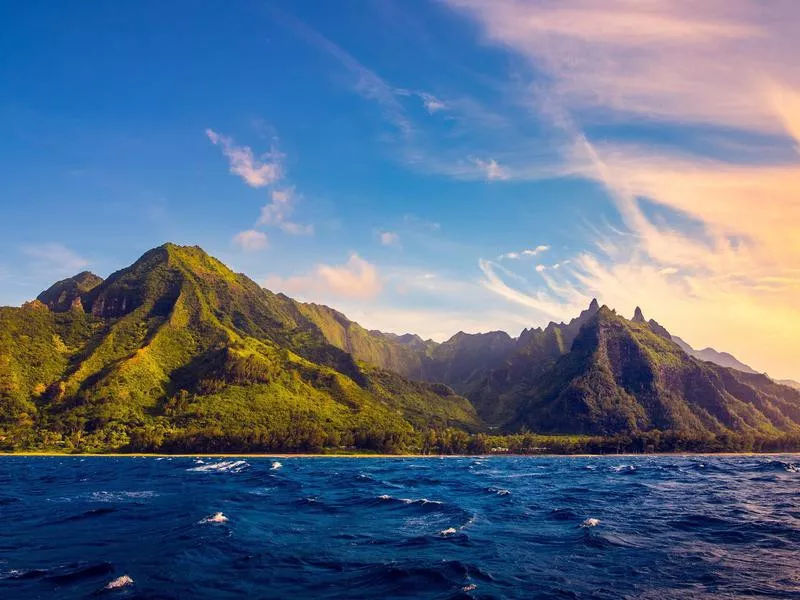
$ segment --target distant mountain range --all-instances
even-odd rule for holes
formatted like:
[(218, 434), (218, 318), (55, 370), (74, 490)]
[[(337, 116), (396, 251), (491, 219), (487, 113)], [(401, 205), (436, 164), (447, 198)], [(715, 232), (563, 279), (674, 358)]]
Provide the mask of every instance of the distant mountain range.
[(196, 248), (167, 244), (144, 254), (137, 262), (104, 280), (88, 272), (58, 282), (21, 308), (0, 307), (0, 442), (14, 448), (59, 447), (80, 450), (142, 449), (155, 450), (317, 450), (328, 447), (354, 447), (388, 451), (411, 450), (425, 431), (510, 433), (520, 431), (608, 436), (665, 430), (691, 436), (757, 435), (770, 436), (800, 432), (800, 391), (759, 374), (727, 354), (708, 349), (697, 352), (638, 309), (630, 321), (595, 301), (572, 321), (524, 331), (516, 339), (503, 332), (457, 334), (445, 343), (367, 330), (330, 307), (300, 302), (264, 289)]

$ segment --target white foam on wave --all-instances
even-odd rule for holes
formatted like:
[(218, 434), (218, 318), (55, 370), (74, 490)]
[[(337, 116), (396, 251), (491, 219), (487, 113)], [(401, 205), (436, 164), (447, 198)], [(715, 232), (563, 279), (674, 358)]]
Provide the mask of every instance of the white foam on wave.
[(506, 496), (511, 494), (511, 491), (507, 489), (501, 488), (496, 488), (492, 487), (487, 491), (494, 493), (499, 496)]
[(443, 536), (448, 536), (453, 535), (457, 533), (456, 529), (452, 527), (440, 531), (440, 535)]
[(271, 470), (277, 470), (281, 468), (282, 468), (283, 464), (277, 461), (273, 461), (271, 465)]
[(206, 517), (199, 522), (199, 524), (218, 523), (223, 523), (228, 522), (229, 518), (221, 512), (218, 512), (213, 515)]
[(611, 470), (615, 471), (616, 472), (631, 472), (636, 470), (636, 466), (629, 464), (627, 465), (620, 465), (612, 467)]
[(600, 520), (596, 518), (586, 518), (588, 519), (584, 520), (580, 527), (585, 528), (589, 528), (598, 526), (600, 524)]
[(434, 500), (430, 500), (426, 498), (415, 499), (405, 498), (396, 498), (386, 494), (382, 494), (384, 495), (378, 496), (378, 499), (384, 501), (396, 501), (401, 502), (405, 504), (417, 504), (426, 505), (430, 504), (439, 505), (445, 504), (443, 502)]
[(472, 583), (462, 587), (462, 592), (469, 592), (473, 591), (477, 589), (477, 585)]
[(133, 585), (134, 581), (129, 575), (123, 575), (109, 582), (103, 589), (110, 590), (119, 589), (131, 585)]
[(213, 463), (199, 465), (199, 466), (187, 469), (187, 471), (196, 472), (230, 472), (237, 473), (249, 467), (249, 463), (243, 460), (237, 460), (235, 461), (224, 461)]
[(152, 498), (158, 496), (156, 492), (148, 490), (142, 491), (98, 491), (90, 493), (90, 499), (99, 502), (122, 502), (130, 500), (136, 500)]

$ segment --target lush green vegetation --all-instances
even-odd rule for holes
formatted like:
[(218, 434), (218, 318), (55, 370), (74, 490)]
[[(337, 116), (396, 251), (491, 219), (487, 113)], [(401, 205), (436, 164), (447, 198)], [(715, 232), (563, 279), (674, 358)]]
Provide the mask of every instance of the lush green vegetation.
[[(199, 249), (167, 245), (146, 253), (139, 261), (79, 295), (80, 306), (71, 301), (61, 313), (37, 301), (21, 308), (5, 308), (0, 314), (0, 447), (7, 449), (63, 449), (68, 451), (183, 450), (227, 451), (252, 447), (274, 450), (312, 451), (327, 447), (355, 447), (392, 452), (411, 448), (414, 431), (426, 427), (455, 427), (471, 432), (482, 426), (471, 404), (446, 386), (418, 383), (353, 359), (351, 355), (327, 343), (323, 335), (299, 313), (293, 300), (266, 292), (244, 276), (237, 275)], [(59, 282), (58, 289), (73, 289), (69, 282)]]
[(166, 245), (148, 252), (134, 264), (103, 281), (87, 272), (59, 282), (23, 308), (0, 308), (0, 451), (288, 452), (359, 451), (406, 453), (724, 451), (797, 450), (800, 427), (800, 393), (756, 374), (745, 374), (691, 359), (662, 332), (642, 319), (632, 322), (594, 304), (572, 322), (524, 332), (516, 341), (501, 332), (475, 335), (459, 334), (443, 344), (367, 331), (330, 308), (298, 303), (267, 291), (196, 248)]

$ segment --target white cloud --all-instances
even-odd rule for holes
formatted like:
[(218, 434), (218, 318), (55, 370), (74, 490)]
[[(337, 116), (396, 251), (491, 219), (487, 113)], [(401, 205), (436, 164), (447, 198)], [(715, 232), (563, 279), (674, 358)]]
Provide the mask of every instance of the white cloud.
[(34, 267), (48, 273), (63, 275), (73, 275), (84, 268), (89, 264), (87, 260), (60, 243), (51, 242), (34, 245), (27, 245), (22, 248), (22, 252), (33, 260)]
[(523, 250), (522, 253), (527, 256), (535, 256), (547, 251), (550, 249), (550, 245), (539, 245), (535, 247), (536, 248)]
[(562, 105), (586, 118), (604, 120), (622, 115), (680, 122), (705, 123), (779, 133), (782, 125), (769, 105), (769, 82), (777, 80), (800, 86), (800, 69), (796, 61), (797, 45), (796, 31), (800, 28), (800, 5), (792, 0), (767, 3), (751, 0), (734, 0), (699, 2), (672, 0), (650, 0), (641, 3), (628, 0), (576, 0), (560, 2), (519, 2), (515, 0), (445, 0), (451, 6), (472, 15), (482, 24), (486, 37), (523, 55), (550, 80), (549, 90)]
[(217, 133), (211, 129), (206, 129), (205, 134), (214, 145), (221, 145), (223, 154), (228, 157), (230, 172), (240, 177), (250, 186), (256, 188), (267, 186), (280, 180), (283, 173), (280, 154), (273, 150), (263, 156), (264, 160), (255, 157), (251, 148), (244, 146), (236, 146), (231, 138)]
[(317, 264), (310, 274), (285, 278), (274, 276), (268, 277), (264, 282), (264, 286), (270, 289), (300, 296), (303, 300), (322, 301), (329, 296), (357, 299), (372, 299), (379, 295), (383, 288), (383, 283), (376, 266), (362, 258), (354, 252), (345, 264), (341, 265)]
[(425, 108), (430, 114), (434, 114), (435, 112), (447, 109), (447, 105), (445, 103), (434, 96), (428, 93), (418, 93), (421, 99)]
[(295, 235), (313, 234), (313, 225), (303, 225), (293, 222), (289, 218), (294, 211), (294, 207), (296, 200), (296, 196), (294, 188), (274, 189), (270, 195), (272, 201), (262, 207), (260, 216), (256, 225), (268, 225), (275, 226), (287, 233)]
[[(792, 145), (800, 149), (800, 64), (795, 59), (800, 49), (796, 32), (800, 26), (800, 3), (745, 0), (694, 2), (675, 0), (631, 0), (541, 2), (446, 0), (448, 4), (471, 15), (480, 23), (487, 38), (520, 54), (540, 76), (523, 99), (574, 142), (569, 164), (574, 174), (603, 184), (623, 220), (623, 228), (598, 234), (594, 249), (539, 274), (547, 286), (530, 293), (522, 284), (503, 281), (504, 273), (482, 263), (487, 288), (522, 305), (550, 308), (556, 314), (563, 305), (573, 314), (595, 295), (629, 315), (636, 304), (694, 345), (714, 345), (759, 368), (768, 367), (777, 376), (798, 377), (796, 357), (800, 351), (800, 237), (800, 159), (790, 154)], [(669, 128), (671, 140), (645, 146), (617, 140), (609, 128), (602, 144), (591, 144), (584, 135), (583, 126), (610, 123), (638, 126), (645, 122)], [(693, 152), (673, 150), (689, 138)]]
[(395, 232), (387, 231), (383, 231), (379, 233), (379, 238), (382, 245), (390, 247), (395, 246), (399, 246), (400, 240), (399, 234)]
[(549, 250), (551, 246), (547, 245), (539, 245), (532, 249), (525, 249), (521, 251), (514, 251), (510, 252), (500, 255), (499, 259), (507, 259), (516, 260), (525, 257), (537, 256), (538, 255)]
[(267, 247), (268, 241), (266, 234), (262, 232), (254, 230), (246, 230), (235, 235), (232, 241), (237, 246), (247, 252), (253, 252), (261, 250)]
[(510, 178), (511, 176), (508, 170), (502, 166), (494, 159), (485, 160), (473, 157), (469, 160), (484, 174), (486, 181), (505, 180)]
[(538, 264), (537, 266), (536, 264), (535, 271), (539, 273), (540, 273), (546, 270), (547, 268), (546, 266), (542, 264)]

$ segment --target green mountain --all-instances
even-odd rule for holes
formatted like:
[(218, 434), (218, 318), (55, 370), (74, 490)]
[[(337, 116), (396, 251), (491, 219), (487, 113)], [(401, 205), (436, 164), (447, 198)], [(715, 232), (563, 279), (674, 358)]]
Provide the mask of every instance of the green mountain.
[(472, 432), (482, 426), (471, 404), (446, 386), (413, 382), (395, 373), (357, 360), (329, 342), (290, 298), (268, 292), (243, 275), (236, 274), (198, 248), (168, 244), (145, 253), (136, 263), (101, 282), (84, 274), (57, 284), (25, 307), (0, 309), (0, 427), (6, 440), (17, 447), (58, 445), (85, 450), (105, 450), (121, 448), (310, 450), (330, 446), (355, 446), (387, 451), (404, 449), (415, 429), (455, 427)]
[[(167, 244), (146, 253), (132, 265), (103, 279), (86, 272), (59, 282), (20, 308), (0, 307), (0, 449), (216, 451), (318, 451), (325, 448), (358, 448), (389, 452), (429, 449), (436, 451), (481, 451), (492, 445), (529, 449), (542, 441), (517, 433), (531, 431), (544, 435), (645, 436), (649, 446), (663, 431), (683, 439), (800, 439), (800, 392), (756, 373), (748, 373), (694, 358), (679, 346), (666, 329), (637, 310), (630, 321), (595, 301), (574, 320), (523, 331), (516, 339), (503, 332), (457, 334), (445, 343), (367, 330), (329, 307), (299, 302), (264, 289), (196, 248)], [(570, 448), (607, 448), (601, 442)], [(552, 437), (546, 443), (562, 448), (564, 442)]]
[(74, 306), (82, 309), (81, 296), (101, 284), (103, 279), (85, 270), (77, 275), (57, 282), (45, 291), (40, 294), (37, 299), (53, 311), (63, 312)]
[[(526, 329), (516, 340), (501, 332), (473, 335), (461, 333), (441, 344), (415, 345), (418, 359), (406, 358), (398, 369), (404, 374), (443, 382), (468, 398), (487, 425), (502, 431), (528, 430), (541, 432), (604, 435), (655, 430), (680, 432), (690, 435), (726, 435), (732, 432), (766, 436), (798, 431), (800, 424), (800, 393), (761, 375), (722, 366), (693, 357), (676, 344), (668, 331), (654, 320), (646, 320), (639, 307), (629, 321), (593, 300), (589, 307), (569, 323), (550, 323), (546, 328)], [(399, 350), (373, 353), (369, 360), (385, 366), (384, 358)], [(404, 352), (413, 355), (414, 350), (404, 347)]]

